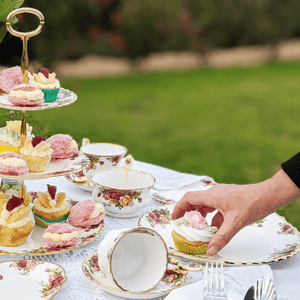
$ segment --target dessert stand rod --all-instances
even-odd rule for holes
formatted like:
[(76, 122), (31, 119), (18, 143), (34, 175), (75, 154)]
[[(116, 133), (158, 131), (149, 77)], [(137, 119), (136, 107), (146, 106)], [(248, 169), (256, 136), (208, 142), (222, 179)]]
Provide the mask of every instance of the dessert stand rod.
[[(36, 35), (40, 33), (42, 28), (44, 24), (44, 18), (43, 14), (39, 11), (35, 9), (26, 7), (14, 10), (7, 16), (6, 23), (7, 30), (13, 35), (22, 39), (23, 49), (21, 61), (22, 77), (22, 82), (27, 84), (28, 76), (28, 42), (29, 38)], [(23, 13), (28, 13), (36, 15), (39, 18), (40, 22), (39, 26), (35, 30), (28, 32), (20, 32), (13, 29), (11, 25), (11, 19), (18, 14), (22, 14)], [(26, 110), (22, 110), (21, 132), (20, 133), (21, 148), (23, 147), (26, 139)], [(25, 189), (24, 180), (21, 180), (20, 183), (19, 193), (19, 197), (24, 199), (26, 202), (26, 194)]]

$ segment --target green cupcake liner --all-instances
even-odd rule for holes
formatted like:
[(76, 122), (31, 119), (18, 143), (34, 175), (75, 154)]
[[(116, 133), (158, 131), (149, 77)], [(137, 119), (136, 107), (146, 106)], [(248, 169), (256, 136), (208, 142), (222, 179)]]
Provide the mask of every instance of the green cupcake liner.
[(35, 220), (36, 224), (41, 227), (47, 228), (50, 224), (57, 223), (66, 223), (67, 218), (69, 214), (67, 214), (58, 219), (50, 220), (45, 219), (44, 217), (39, 215), (35, 213), (33, 213)]
[(58, 89), (42, 89), (42, 91), (44, 94), (44, 96), (45, 102), (49, 103), (54, 102), (56, 101), (58, 93), (59, 93), (60, 88), (56, 88)]
[(174, 241), (176, 248), (181, 252), (183, 252), (189, 254), (202, 254), (206, 253), (207, 249), (207, 244), (204, 244), (198, 247), (193, 247), (188, 245), (183, 242), (179, 241)]

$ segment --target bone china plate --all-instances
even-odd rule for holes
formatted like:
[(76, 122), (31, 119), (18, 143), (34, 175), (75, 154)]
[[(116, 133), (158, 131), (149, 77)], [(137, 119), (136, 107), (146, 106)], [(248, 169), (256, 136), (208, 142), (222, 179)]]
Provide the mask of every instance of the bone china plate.
[[(221, 261), (227, 264), (232, 264), (236, 265), (245, 264), (249, 265), (254, 264), (270, 263), (286, 259), (297, 254), (300, 250), (300, 233), (282, 217), (275, 213), (272, 214), (263, 219), (243, 228), (217, 255), (209, 256), (205, 254), (199, 255), (193, 255), (180, 252), (175, 248), (171, 233), (173, 229), (173, 223), (171, 217), (175, 204), (166, 204), (152, 209), (141, 216), (139, 220), (139, 227), (147, 227), (155, 230), (162, 236), (167, 245), (169, 253), (176, 256), (196, 261)], [(208, 214), (207, 219), (210, 225), (213, 214)]]
[(0, 262), (0, 283), (1, 299), (10, 300), (22, 299), (23, 300), (42, 300), (40, 299), (48, 300), (53, 298), (62, 288), (67, 281), (67, 277), (64, 269), (60, 265), (53, 263), (43, 261), (31, 260), (16, 260), (14, 261)]
[(147, 292), (137, 293), (126, 291), (121, 290), (114, 282), (111, 276), (103, 273), (100, 269), (98, 263), (98, 254), (99, 253), (95, 252), (84, 260), (82, 264), (82, 269), (87, 278), (99, 285), (104, 291), (117, 297), (116, 299), (152, 299), (159, 298), (161, 299), (173, 290), (184, 285), (188, 278), (188, 271), (184, 270), (180, 262), (173, 258), (169, 257), (168, 265), (167, 270), (164, 276), (159, 284), (152, 290)]
[(77, 100), (77, 95), (73, 92), (63, 88), (60, 88), (56, 101), (51, 103), (43, 103), (38, 106), (30, 107), (21, 107), (13, 105), (8, 99), (8, 94), (0, 95), (0, 107), (2, 108), (16, 110), (29, 111), (33, 111), (49, 109), (61, 107), (72, 104), (73, 103)]
[[(80, 239), (79, 243), (73, 246), (62, 248), (50, 248), (44, 247), (43, 242), (43, 235), (46, 228), (41, 227), (35, 224), (34, 228), (24, 244), (16, 247), (5, 247), (0, 245), (0, 255), (21, 256), (33, 256), (46, 255), (64, 252), (79, 248), (88, 244), (94, 240), (100, 235), (104, 228), (104, 219), (99, 225), (93, 226), (89, 229), (85, 228), (80, 228), (78, 227), (80, 235)], [(79, 201), (72, 199), (67, 199), (71, 206), (74, 206)], [(0, 299), (2, 300), (1, 293), (0, 289)]]
[(16, 180), (39, 179), (51, 177), (56, 177), (69, 174), (80, 171), (87, 167), (89, 163), (89, 160), (87, 156), (80, 151), (78, 154), (68, 159), (52, 159), (44, 172), (29, 172), (21, 176), (17, 176), (0, 174), (0, 177), (4, 178), (8, 178)]

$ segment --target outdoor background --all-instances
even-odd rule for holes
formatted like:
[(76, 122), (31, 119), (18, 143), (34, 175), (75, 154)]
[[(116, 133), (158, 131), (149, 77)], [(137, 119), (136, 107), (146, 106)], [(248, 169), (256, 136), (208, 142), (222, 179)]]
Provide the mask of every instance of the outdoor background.
[[(45, 15), (45, 24), (41, 33), (29, 40), (29, 55), (30, 69), (37, 72), (39, 67), (46, 67), (56, 72), (62, 86), (77, 93), (78, 99), (75, 103), (64, 108), (27, 113), (27, 120), (34, 128), (34, 134), (48, 136), (58, 133), (67, 133), (73, 136), (80, 146), (83, 136), (94, 142), (110, 142), (124, 145), (135, 159), (163, 166), (183, 172), (211, 176), (218, 182), (245, 184), (258, 182), (267, 179), (280, 169), (280, 164), (298, 152), (300, 148), (300, 122), (299, 118), (300, 80), (300, 2), (296, 0), (166, 0), (162, 1), (146, 0), (51, 0), (51, 5), (45, 1), (25, 0), (23, 5), (39, 9)], [(0, 45), (0, 69), (20, 64), (22, 49), (22, 41), (7, 34)], [(300, 200), (283, 208), (284, 217), (300, 230)], [(35, 29), (38, 23), (36, 17), (25, 14), (18, 17), (19, 21), (13, 27), (21, 32)], [(2, 127), (7, 119), (20, 119), (20, 113), (0, 110)]]

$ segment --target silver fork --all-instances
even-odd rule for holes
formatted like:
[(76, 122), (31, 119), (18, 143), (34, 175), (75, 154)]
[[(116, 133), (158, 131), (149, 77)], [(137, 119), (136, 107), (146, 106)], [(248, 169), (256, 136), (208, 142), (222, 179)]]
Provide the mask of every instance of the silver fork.
[(215, 267), (213, 262), (207, 262), (204, 276), (203, 285), (203, 299), (206, 300), (227, 300), (226, 292), (226, 284), (225, 280), (224, 273), (223, 263), (215, 263)]

